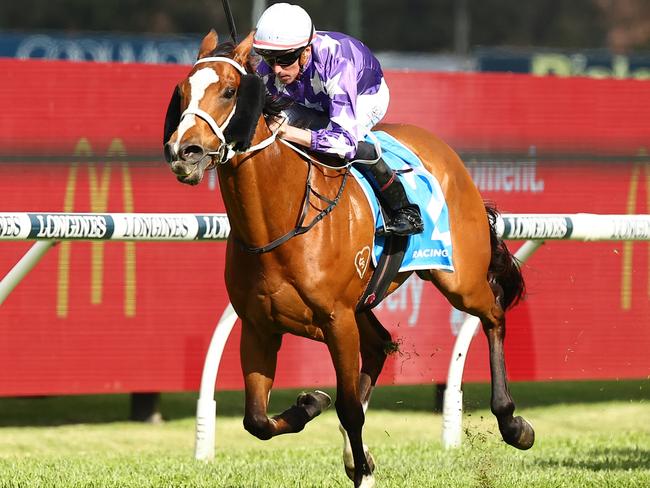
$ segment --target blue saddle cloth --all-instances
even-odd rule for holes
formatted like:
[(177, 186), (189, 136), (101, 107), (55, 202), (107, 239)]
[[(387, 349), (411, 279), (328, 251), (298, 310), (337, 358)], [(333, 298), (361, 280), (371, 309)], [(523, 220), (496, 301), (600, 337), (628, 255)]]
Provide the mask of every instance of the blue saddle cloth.
[[(425, 269), (439, 269), (453, 271), (452, 248), (448, 209), (439, 183), (426, 169), (418, 157), (411, 151), (390, 135), (382, 131), (377, 131), (372, 134), (379, 141), (385, 162), (394, 170), (412, 169), (413, 170), (399, 175), (410, 201), (419, 205), (424, 223), (424, 232), (408, 237), (408, 246), (399, 271), (411, 271)], [(351, 166), (351, 172), (361, 185), (373, 211), (376, 229), (381, 229), (384, 225), (384, 219), (374, 192), (368, 180), (358, 171)], [(373, 249), (373, 262), (375, 267), (384, 248), (385, 237), (375, 237)], [(367, 142), (374, 143), (371, 137), (366, 137)]]

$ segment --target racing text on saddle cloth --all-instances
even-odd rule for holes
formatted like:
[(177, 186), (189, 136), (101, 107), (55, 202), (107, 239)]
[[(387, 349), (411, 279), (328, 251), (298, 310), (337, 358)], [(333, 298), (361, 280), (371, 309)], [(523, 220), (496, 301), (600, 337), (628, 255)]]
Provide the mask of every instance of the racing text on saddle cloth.
[[(380, 143), (384, 160), (393, 170), (408, 169), (413, 170), (399, 175), (410, 201), (417, 203), (420, 207), (424, 224), (424, 231), (420, 234), (409, 236), (408, 245), (400, 271), (411, 271), (423, 269), (438, 269), (453, 271), (452, 248), (447, 205), (441, 188), (438, 182), (424, 167), (418, 157), (391, 136), (382, 131), (372, 132)], [(355, 169), (351, 168), (353, 174), (360, 183), (372, 208), (377, 229), (383, 227), (383, 220), (378, 203), (369, 182)], [(375, 266), (383, 249), (384, 237), (376, 237), (373, 252), (373, 261)], [(374, 143), (373, 138), (367, 138), (367, 142)]]

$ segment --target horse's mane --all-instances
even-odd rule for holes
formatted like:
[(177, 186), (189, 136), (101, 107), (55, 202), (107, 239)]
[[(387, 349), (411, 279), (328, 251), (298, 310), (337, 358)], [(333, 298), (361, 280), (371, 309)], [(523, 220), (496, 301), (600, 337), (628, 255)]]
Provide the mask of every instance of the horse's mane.
[(217, 47), (208, 55), (213, 56), (219, 56), (232, 57), (235, 47), (234, 43), (232, 41), (228, 41), (217, 45)]
[(265, 99), (265, 103), (263, 109), (263, 114), (266, 116), (277, 116), (281, 114), (281, 112), (290, 106), (295, 102), (287, 97), (274, 96), (267, 94)]

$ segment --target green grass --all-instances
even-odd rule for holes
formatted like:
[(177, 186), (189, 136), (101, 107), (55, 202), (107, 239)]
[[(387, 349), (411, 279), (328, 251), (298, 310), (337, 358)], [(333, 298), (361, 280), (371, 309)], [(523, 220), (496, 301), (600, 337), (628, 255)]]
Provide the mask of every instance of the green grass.
[[(302, 433), (262, 442), (247, 434), (241, 425), (243, 395), (240, 391), (217, 393), (217, 446), (215, 462), (205, 463), (193, 461), (195, 394), (163, 394), (162, 409), (167, 422), (159, 426), (125, 422), (130, 409), (127, 395), (67, 397), (35, 399), (0, 399), (0, 487), (352, 487), (343, 472), (340, 454), (341, 441), (335, 412), (329, 411), (310, 423)], [(374, 395), (366, 422), (364, 441), (369, 445), (377, 462), (376, 479), (379, 487), (639, 487), (650, 486), (650, 380), (636, 381), (568, 383), (516, 383), (511, 386), (519, 411), (536, 426), (537, 443), (530, 451), (522, 452), (505, 445), (500, 439), (496, 423), (488, 408), (489, 385), (466, 385), (464, 389), (467, 411), (464, 420), (466, 435), (462, 449), (446, 451), (441, 447), (441, 416), (433, 413), (433, 387), (379, 387)], [(271, 408), (277, 413), (295, 400), (296, 391), (273, 391)]]

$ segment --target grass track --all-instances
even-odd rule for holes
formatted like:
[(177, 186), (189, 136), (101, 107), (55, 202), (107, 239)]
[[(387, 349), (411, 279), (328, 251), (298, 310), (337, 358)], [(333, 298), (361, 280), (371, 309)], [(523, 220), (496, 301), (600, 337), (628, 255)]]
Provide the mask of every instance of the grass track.
[[(128, 416), (128, 397), (124, 395), (27, 399), (0, 399), (0, 487), (351, 487), (342, 469), (336, 414), (331, 410), (315, 420), (302, 433), (261, 442), (246, 433), (241, 426), (242, 392), (220, 392), (217, 396), (217, 455), (214, 463), (199, 463), (192, 460), (196, 394), (163, 395), (163, 411), (169, 421), (156, 426), (120, 421)], [(429, 413), (433, 406), (432, 387), (380, 387), (376, 392), (367, 418), (364, 438), (378, 462), (376, 476), (379, 487), (646, 487), (650, 486), (650, 381), (638, 381), (534, 384), (516, 383), (511, 386), (521, 414), (534, 423), (538, 442), (530, 451), (520, 452), (504, 444), (486, 403), (490, 393), (487, 385), (467, 385), (464, 389), (468, 412), (464, 419), (466, 437), (462, 449), (445, 452), (440, 443), (441, 416)], [(273, 392), (272, 411), (280, 410), (295, 400), (295, 391)]]

